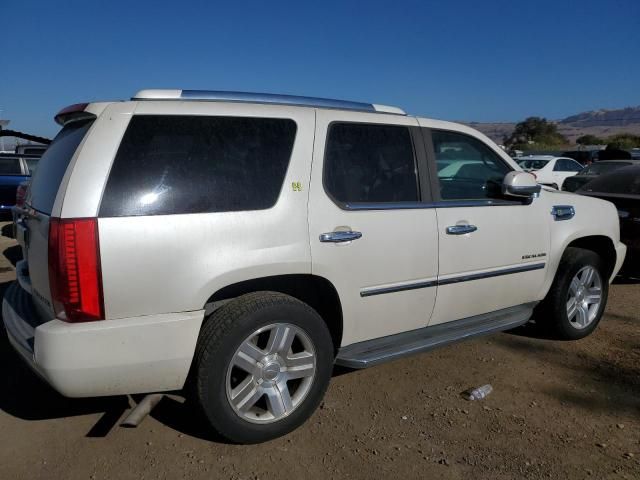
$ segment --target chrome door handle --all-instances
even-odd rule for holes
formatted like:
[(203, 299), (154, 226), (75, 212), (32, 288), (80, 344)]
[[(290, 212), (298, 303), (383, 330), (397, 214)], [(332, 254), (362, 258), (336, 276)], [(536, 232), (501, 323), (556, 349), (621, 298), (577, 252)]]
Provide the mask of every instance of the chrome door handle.
[(456, 226), (451, 226), (447, 227), (446, 232), (447, 234), (452, 235), (461, 235), (474, 232), (477, 230), (477, 227), (473, 225), (454, 225)]
[(347, 242), (358, 239), (362, 237), (362, 233), (355, 231), (333, 231), (335, 232), (324, 233), (319, 236), (320, 242), (327, 243), (338, 243)]

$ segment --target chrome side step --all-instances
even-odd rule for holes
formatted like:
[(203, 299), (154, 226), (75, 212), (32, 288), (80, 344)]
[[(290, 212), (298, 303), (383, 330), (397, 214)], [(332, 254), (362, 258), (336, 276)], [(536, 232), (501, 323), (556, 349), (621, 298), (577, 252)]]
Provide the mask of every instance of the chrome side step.
[(365, 368), (396, 359), (427, 351), (456, 342), (475, 337), (511, 329), (524, 324), (531, 318), (534, 308), (537, 302), (533, 302), (455, 321), (349, 345), (340, 349), (335, 362), (338, 365), (350, 368)]

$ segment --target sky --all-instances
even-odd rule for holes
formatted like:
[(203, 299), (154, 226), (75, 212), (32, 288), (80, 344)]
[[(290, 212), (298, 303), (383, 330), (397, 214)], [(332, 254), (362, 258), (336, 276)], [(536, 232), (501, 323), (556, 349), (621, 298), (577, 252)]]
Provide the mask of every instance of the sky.
[(2, 62), (0, 66), (0, 118), (12, 119), (10, 128), (38, 135), (53, 136), (58, 128), (52, 116), (66, 105), (86, 101), (127, 99), (142, 88), (175, 88), (271, 92), (353, 100), (401, 106), (411, 114), (449, 120), (478, 121), (518, 121), (533, 114), (555, 120), (586, 110), (640, 105), (640, 0), (436, 1), (241, 1), (91, 1), (0, 0)]

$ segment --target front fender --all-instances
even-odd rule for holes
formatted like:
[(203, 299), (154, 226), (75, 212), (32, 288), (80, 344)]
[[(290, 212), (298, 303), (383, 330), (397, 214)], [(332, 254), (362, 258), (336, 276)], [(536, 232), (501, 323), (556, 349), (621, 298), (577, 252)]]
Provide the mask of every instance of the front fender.
[[(625, 245), (620, 242), (620, 228), (616, 207), (610, 202), (590, 197), (582, 196), (566, 192), (545, 190), (539, 198), (540, 204), (549, 211), (550, 250), (548, 258), (548, 265), (547, 274), (539, 296), (540, 300), (545, 297), (555, 277), (561, 259), (567, 247), (581, 239), (600, 237), (609, 240), (616, 256), (613, 270), (609, 280), (611, 282), (621, 267), (626, 251)], [(553, 206), (572, 206), (576, 212), (572, 219), (558, 220), (552, 215)]]

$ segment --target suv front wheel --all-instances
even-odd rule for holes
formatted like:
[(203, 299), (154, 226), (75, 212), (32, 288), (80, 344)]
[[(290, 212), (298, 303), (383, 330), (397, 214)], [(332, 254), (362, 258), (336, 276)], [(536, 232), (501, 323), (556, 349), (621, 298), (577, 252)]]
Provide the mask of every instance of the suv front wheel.
[(586, 337), (595, 330), (604, 312), (608, 295), (608, 280), (602, 259), (593, 251), (572, 247), (568, 247), (562, 258), (554, 281), (546, 298), (537, 308), (534, 317), (536, 323), (542, 327), (555, 338), (566, 340), (576, 340)]
[(234, 299), (217, 310), (207, 319), (199, 338), (194, 365), (196, 402), (213, 428), (229, 440), (239, 443), (258, 443), (286, 434), (300, 425), (313, 413), (321, 401), (331, 378), (334, 351), (331, 336), (322, 318), (309, 306), (290, 296), (273, 292), (254, 292)]

